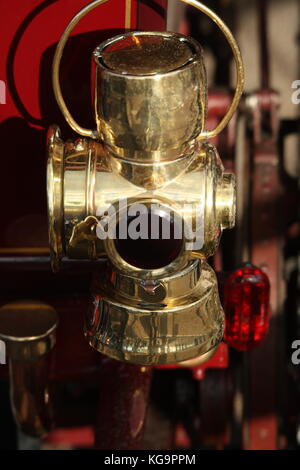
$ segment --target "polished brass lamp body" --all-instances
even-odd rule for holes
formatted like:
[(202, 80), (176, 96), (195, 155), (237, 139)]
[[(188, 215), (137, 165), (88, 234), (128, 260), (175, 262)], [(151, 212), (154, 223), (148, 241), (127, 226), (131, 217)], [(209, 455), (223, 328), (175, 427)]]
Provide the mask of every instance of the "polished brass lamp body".
[[(235, 216), (235, 183), (233, 175), (225, 173), (215, 147), (207, 139), (225, 126), (235, 110), (242, 92), (243, 72), (239, 51), (231, 34), (218, 17), (199, 2), (189, 2), (213, 18), (229, 40), (237, 63), (237, 89), (227, 115), (214, 131), (205, 131), (207, 88), (202, 51), (197, 42), (180, 34), (163, 32), (136, 32), (120, 35), (103, 43), (94, 51), (95, 87), (95, 114), (97, 129), (93, 131), (80, 127), (71, 116), (62, 98), (59, 82), (59, 66), (67, 36), (82, 16), (103, 2), (97, 0), (84, 9), (71, 21), (58, 46), (54, 62), (53, 81), (57, 100), (70, 126), (85, 138), (63, 143), (57, 126), (50, 127), (48, 139), (48, 190), (50, 238), (53, 268), (57, 270), (62, 257), (88, 259), (107, 258), (106, 269), (95, 274), (91, 305), (86, 317), (85, 334), (90, 344), (99, 351), (118, 359), (147, 365), (180, 362), (199, 356), (205, 358), (215, 350), (223, 335), (224, 317), (219, 298), (215, 274), (205, 260), (216, 251), (223, 228), (233, 228)], [(155, 234), (142, 240), (129, 240), (120, 233), (121, 224), (129, 229), (129, 222), (139, 218), (142, 225), (153, 217), (170, 223), (173, 231), (169, 238)], [(106, 228), (115, 222), (115, 230), (111, 232)]]

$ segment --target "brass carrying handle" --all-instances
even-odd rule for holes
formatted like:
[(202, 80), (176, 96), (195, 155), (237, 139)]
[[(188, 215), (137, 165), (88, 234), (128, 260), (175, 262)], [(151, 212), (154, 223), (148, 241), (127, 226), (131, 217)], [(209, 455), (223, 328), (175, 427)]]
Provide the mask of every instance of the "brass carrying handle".
[[(236, 89), (230, 106), (226, 114), (217, 126), (213, 130), (201, 132), (197, 140), (209, 139), (214, 137), (222, 131), (227, 125), (236, 110), (243, 92), (244, 84), (244, 66), (239, 48), (230, 30), (216, 13), (197, 0), (179, 0), (196, 8), (213, 20), (222, 32), (230, 45), (235, 61), (237, 78), (236, 79)], [(66, 120), (72, 129), (79, 134), (94, 139), (99, 137), (97, 130), (92, 130), (81, 127), (74, 119), (69, 111), (63, 98), (60, 84), (59, 75), (60, 65), (63, 52), (67, 41), (74, 28), (84, 16), (100, 5), (109, 0), (96, 0), (79, 11), (72, 19), (66, 28), (57, 46), (53, 62), (52, 78), (55, 97), (58, 104)]]
[(98, 130), (92, 130), (81, 127), (75, 120), (69, 111), (63, 98), (60, 83), (59, 74), (62, 55), (67, 41), (71, 33), (75, 27), (85, 15), (92, 11), (96, 7), (107, 2), (109, 0), (96, 0), (79, 11), (72, 19), (63, 33), (57, 46), (53, 61), (52, 74), (52, 80), (55, 97), (60, 109), (71, 128), (80, 135), (94, 139), (98, 138)]

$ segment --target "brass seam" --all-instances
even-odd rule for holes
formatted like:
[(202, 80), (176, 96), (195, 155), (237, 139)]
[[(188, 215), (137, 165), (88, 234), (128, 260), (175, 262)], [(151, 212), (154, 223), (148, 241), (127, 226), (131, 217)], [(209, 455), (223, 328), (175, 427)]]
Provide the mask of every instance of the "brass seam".
[(131, 1), (133, 0), (125, 0), (125, 29), (130, 29), (131, 27)]

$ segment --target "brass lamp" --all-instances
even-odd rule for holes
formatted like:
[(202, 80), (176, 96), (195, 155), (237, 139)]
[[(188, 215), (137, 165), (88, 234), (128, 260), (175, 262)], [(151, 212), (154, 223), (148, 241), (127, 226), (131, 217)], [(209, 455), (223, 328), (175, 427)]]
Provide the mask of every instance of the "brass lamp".
[[(56, 126), (50, 128), (48, 138), (48, 190), (50, 243), (53, 269), (57, 270), (62, 257), (88, 259), (107, 258), (106, 270), (95, 274), (91, 306), (86, 316), (85, 335), (90, 344), (99, 351), (117, 359), (147, 365), (180, 362), (202, 355), (207, 358), (217, 346), (223, 335), (224, 317), (219, 298), (215, 273), (205, 260), (216, 251), (223, 228), (233, 228), (235, 217), (235, 180), (233, 175), (225, 173), (216, 149), (207, 139), (219, 133), (227, 124), (236, 109), (243, 90), (243, 65), (238, 47), (231, 33), (218, 16), (198, 1), (186, 1), (211, 17), (224, 33), (233, 51), (237, 68), (237, 83), (235, 95), (226, 115), (214, 130), (206, 132), (207, 86), (202, 50), (197, 42), (183, 35), (169, 32), (130, 32), (105, 41), (94, 52), (96, 130), (84, 129), (76, 123), (66, 107), (59, 84), (59, 68), (65, 44), (71, 31), (82, 17), (103, 2), (98, 0), (81, 10), (68, 25), (57, 47), (53, 68), (53, 82), (56, 99), (67, 121), (76, 132), (85, 138), (64, 143)], [(140, 230), (140, 237), (130, 235), (131, 225)]]

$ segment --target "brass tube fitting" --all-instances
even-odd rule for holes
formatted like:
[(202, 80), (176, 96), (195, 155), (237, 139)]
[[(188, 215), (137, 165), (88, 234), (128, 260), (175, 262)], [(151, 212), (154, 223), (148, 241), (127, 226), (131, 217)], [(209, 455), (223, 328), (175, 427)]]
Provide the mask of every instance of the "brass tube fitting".
[[(204, 259), (212, 255), (216, 251), (223, 228), (230, 228), (234, 226), (235, 214), (235, 175), (225, 173), (216, 148), (209, 143), (198, 144), (193, 150), (184, 163), (185, 167), (178, 170), (177, 160), (170, 165), (175, 175), (165, 171), (157, 178), (158, 184), (148, 189), (148, 175), (142, 164), (138, 167), (140, 171), (125, 173), (121, 165), (117, 166), (112, 155), (102, 143), (84, 139), (65, 143), (61, 140), (59, 129), (54, 126), (49, 130), (48, 141), (48, 190), (50, 233), (50, 242), (54, 269), (58, 268), (60, 262), (63, 257), (73, 258), (96, 259), (103, 256), (108, 256), (111, 262), (122, 271), (143, 277), (163, 275), (166, 271), (150, 272), (131, 265), (122, 258), (118, 252), (115, 239), (108, 237), (104, 239), (98, 236), (97, 227), (102, 220), (107, 218), (106, 209), (114, 207), (113, 215), (118, 221), (122, 216), (122, 200), (127, 202), (125, 217), (132, 205), (139, 203), (148, 207), (157, 206), (178, 216), (178, 220), (185, 227), (194, 227), (198, 224), (198, 242), (182, 229), (182, 247), (178, 257), (167, 270), (174, 271), (185, 267), (188, 260), (195, 258)], [(194, 248), (188, 248), (193, 242)]]

